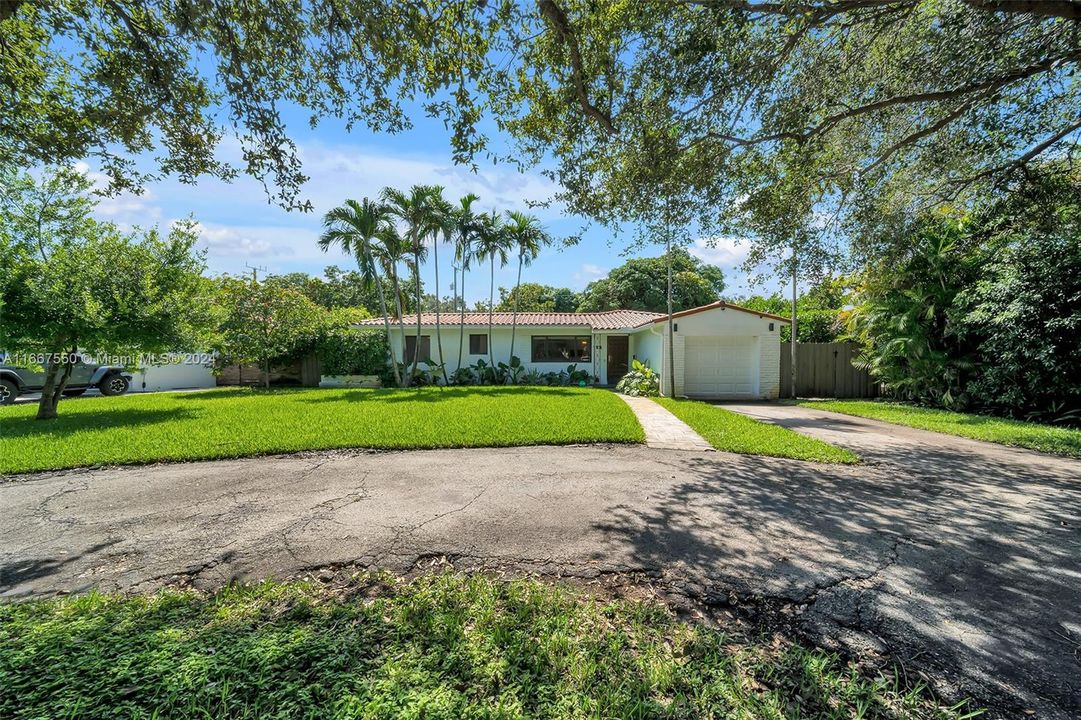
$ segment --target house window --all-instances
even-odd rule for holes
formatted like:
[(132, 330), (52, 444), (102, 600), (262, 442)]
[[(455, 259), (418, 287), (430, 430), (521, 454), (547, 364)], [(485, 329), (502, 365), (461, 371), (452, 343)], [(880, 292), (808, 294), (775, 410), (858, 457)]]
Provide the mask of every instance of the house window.
[(469, 334), (469, 353), (472, 355), (484, 355), (488, 353), (488, 336), (485, 334)]
[[(420, 350), (415, 359), (420, 362), (424, 362), (431, 358), (431, 344), (429, 335), (422, 335), (420, 338)], [(405, 338), (405, 345), (404, 362), (411, 364), (414, 362), (414, 356), (417, 348), (415, 335), (407, 335)]]
[(532, 362), (565, 362), (570, 363), (589, 362), (591, 358), (590, 352), (591, 338), (587, 336), (532, 336)]

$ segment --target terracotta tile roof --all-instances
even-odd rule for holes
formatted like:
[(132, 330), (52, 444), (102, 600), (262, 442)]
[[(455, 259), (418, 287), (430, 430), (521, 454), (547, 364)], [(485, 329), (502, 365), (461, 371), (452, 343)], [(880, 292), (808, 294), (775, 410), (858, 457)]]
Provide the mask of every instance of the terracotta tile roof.
[[(648, 311), (620, 309), (600, 312), (576, 313), (532, 312), (519, 312), (517, 319), (517, 326), (558, 326), (584, 328), (588, 327), (594, 330), (617, 330), (641, 327), (650, 323), (666, 320), (667, 315)], [(786, 322), (785, 318), (740, 307), (721, 301), (707, 305), (674, 313), (676, 317), (717, 308), (732, 309)], [(466, 312), (463, 323), (468, 326), (487, 326), (489, 318), (486, 312)], [(494, 312), (492, 316), (492, 326), (507, 327), (512, 325), (514, 314), (510, 312)], [(445, 312), (440, 314), (443, 325), (452, 326), (462, 321), (458, 312)], [(421, 313), (421, 326), (433, 326), (436, 321), (435, 313)], [(365, 326), (381, 326), (383, 322), (381, 317), (363, 320), (359, 324)], [(405, 325), (415, 327), (416, 315), (406, 315)]]
[[(558, 313), (536, 312), (519, 312), (517, 319), (517, 325), (591, 327), (590, 317), (594, 314), (588, 313)], [(464, 324), (474, 326), (487, 326), (489, 319), (488, 312), (466, 312), (464, 316)], [(512, 326), (514, 313), (509, 312), (493, 312), (492, 317), (492, 326)], [(440, 315), (444, 325), (456, 325), (463, 321), (458, 312), (445, 312)], [(436, 321), (435, 313), (425, 312), (421, 314), (421, 325), (434, 325)], [(382, 325), (382, 317), (361, 320), (360, 325)], [(416, 325), (416, 315), (405, 314), (405, 325)]]

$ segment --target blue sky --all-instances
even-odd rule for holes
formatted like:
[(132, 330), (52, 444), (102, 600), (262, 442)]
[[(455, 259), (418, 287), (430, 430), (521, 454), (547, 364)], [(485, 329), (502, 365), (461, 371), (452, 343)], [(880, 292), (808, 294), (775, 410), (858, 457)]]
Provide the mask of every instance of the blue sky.
[[(558, 206), (530, 211), (526, 202), (548, 200), (557, 188), (537, 171), (522, 174), (510, 165), (482, 164), (477, 173), (452, 163), (447, 133), (441, 121), (426, 118), (418, 108), (413, 115), (414, 129), (398, 135), (378, 134), (361, 127), (349, 132), (332, 118), (311, 130), (303, 113), (286, 114), (286, 121), (304, 163), (304, 173), (310, 177), (302, 195), (314, 204), (314, 213), (288, 212), (269, 202), (260, 182), (242, 175), (230, 183), (204, 177), (194, 186), (167, 179), (147, 186), (142, 196), (125, 195), (105, 198), (98, 207), (98, 215), (125, 225), (166, 225), (189, 214), (199, 221), (210, 273), (244, 273), (253, 265), (274, 273), (300, 271), (319, 276), (328, 264), (352, 268), (353, 260), (336, 251), (321, 253), (316, 244), (322, 214), (347, 198), (375, 197), (384, 185), (406, 188), (419, 182), (443, 185), (451, 201), (471, 191), (480, 196), (479, 209), (519, 209), (535, 213), (550, 232), (559, 237), (577, 234), (588, 224), (583, 218), (565, 215)], [(523, 280), (581, 289), (630, 256), (658, 255), (658, 248), (640, 248), (628, 254), (629, 234), (618, 238), (605, 228), (588, 226), (579, 245), (561, 249), (549, 248), (523, 275)], [(737, 269), (744, 256), (742, 245), (725, 238), (712, 244), (700, 239), (690, 250), (701, 259), (723, 268), (728, 282), (727, 296), (745, 295), (763, 288), (750, 288), (746, 276)], [(487, 296), (488, 272), (474, 271), (466, 281), (466, 294), (470, 304)], [(219, 157), (237, 163), (240, 158), (238, 141), (227, 138), (219, 150)], [(441, 294), (449, 294), (450, 252), (441, 257)], [(496, 286), (513, 286), (515, 266), (496, 271)], [(433, 271), (430, 261), (423, 274), (427, 290), (432, 290)], [(494, 138), (497, 148), (504, 141)]]

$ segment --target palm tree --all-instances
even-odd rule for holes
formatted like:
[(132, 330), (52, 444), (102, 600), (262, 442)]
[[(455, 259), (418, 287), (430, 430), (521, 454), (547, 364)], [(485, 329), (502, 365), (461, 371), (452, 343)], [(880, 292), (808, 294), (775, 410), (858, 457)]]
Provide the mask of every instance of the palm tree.
[(455, 258), (461, 269), (461, 284), (459, 292), (461, 298), (460, 317), (459, 349), (457, 367), (461, 369), (464, 346), (465, 293), (465, 278), (473, 256), (473, 245), (476, 240), (477, 234), (479, 228), (477, 216), (472, 212), (472, 204), (480, 198), (476, 195), (471, 193), (460, 199), (459, 207), (453, 211), (455, 246)]
[(412, 377), (420, 360), (422, 300), (420, 269), (426, 258), (428, 250), (425, 240), (439, 230), (435, 199), (437, 192), (441, 195), (441, 190), (432, 186), (414, 185), (408, 194), (393, 188), (383, 188), (382, 197), (390, 213), (398, 218), (405, 226), (405, 240), (408, 252), (412, 255), (412, 263), (415, 285), (416, 315), (416, 337), (412, 365), (407, 374)]
[(510, 245), (508, 236), (500, 216), (495, 211), (480, 215), (479, 229), (474, 248), (474, 256), (480, 259), (487, 258), (490, 262), (491, 273), (490, 288), (490, 296), (488, 308), (488, 347), (490, 364), (494, 366), (494, 361), (492, 335), (494, 300), (494, 274), (496, 258), (500, 260), (500, 268), (508, 263)]
[(364, 287), (369, 290), (374, 283), (377, 290), (395, 382), (398, 387), (403, 386), (393, 347), (390, 329), (390, 321), (383, 286), (372, 249), (373, 243), (387, 224), (387, 213), (383, 206), (365, 197), (361, 203), (351, 199), (345, 201), (344, 205), (330, 210), (323, 218), (324, 231), (317, 243), (325, 253), (331, 246), (338, 245), (345, 252), (354, 255), (357, 260)]
[(441, 233), (444, 241), (449, 243), (454, 232), (454, 207), (443, 198), (443, 186), (429, 186), (430, 194), (428, 198), (430, 204), (433, 228), (431, 235), (432, 241), (434, 272), (434, 285), (436, 324), (436, 337), (439, 359), (439, 365), (443, 374), (444, 385), (449, 385), (441, 342), (441, 305), (439, 275), (438, 249)]
[(517, 211), (509, 211), (507, 215), (510, 222), (504, 227), (506, 232), (510, 247), (517, 250), (518, 258), (518, 268), (514, 296), (511, 342), (510, 343), (510, 355), (513, 360), (519, 299), (519, 293), (523, 265), (529, 265), (538, 256), (541, 247), (550, 243), (551, 239), (536, 217)]
[[(405, 336), (403, 299), (398, 272), (399, 265), (405, 262), (409, 251), (406, 243), (394, 226), (388, 222), (381, 229), (378, 236), (379, 243), (372, 246), (376, 261), (382, 266), (386, 275), (390, 278), (394, 295), (396, 315), (403, 343)], [(412, 380), (412, 373), (407, 373), (404, 377), (402, 387), (410, 387)], [(406, 362), (403, 346), (403, 366)]]

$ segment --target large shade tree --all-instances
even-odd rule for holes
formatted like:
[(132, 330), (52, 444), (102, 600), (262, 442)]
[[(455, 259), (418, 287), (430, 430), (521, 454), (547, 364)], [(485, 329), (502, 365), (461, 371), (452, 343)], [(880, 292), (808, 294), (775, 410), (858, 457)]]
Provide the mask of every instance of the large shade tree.
[[(552, 155), (571, 210), (605, 221), (643, 220), (656, 213), (658, 183), (670, 183), (666, 195), (690, 203), (703, 227), (740, 220), (743, 199), (772, 188), (793, 174), (811, 180), (816, 201), (835, 205), (852, 221), (866, 221), (918, 203), (981, 193), (1043, 156), (1071, 153), (1081, 122), (1076, 71), (1081, 59), (1078, 3), (1059, 0), (655, 0), (617, 4), (575, 0), (403, 3), (396, 0), (349, 0), (300, 4), (279, 0), (248, 5), (222, 0), (150, 3), (143, 0), (70, 0), (54, 3), (11, 0), (0, 4), (0, 82), (12, 91), (0, 95), (0, 159), (25, 165), (34, 160), (95, 159), (117, 187), (136, 187), (149, 176), (169, 172), (189, 181), (205, 173), (227, 177), (241, 170), (265, 181), (279, 203), (304, 207), (298, 195), (304, 172), (279, 110), (285, 104), (381, 130), (397, 131), (410, 125), (401, 100), (423, 97), (426, 111), (449, 122), (455, 159), (466, 162), (492, 147), (482, 130), (486, 113), (522, 141), (525, 162)], [(237, 128), (243, 157), (228, 166), (213, 153), (229, 126)], [(157, 166), (140, 175), (134, 157), (153, 153)]]
[(633, 309), (663, 312), (667, 310), (669, 259), (672, 267), (672, 287), (673, 307), (677, 311), (703, 305), (718, 300), (725, 287), (724, 275), (720, 268), (705, 263), (694, 257), (685, 248), (675, 247), (669, 254), (658, 257), (632, 259), (610, 271), (606, 277), (591, 282), (583, 292), (579, 309), (583, 311), (599, 311), (617, 309)]

